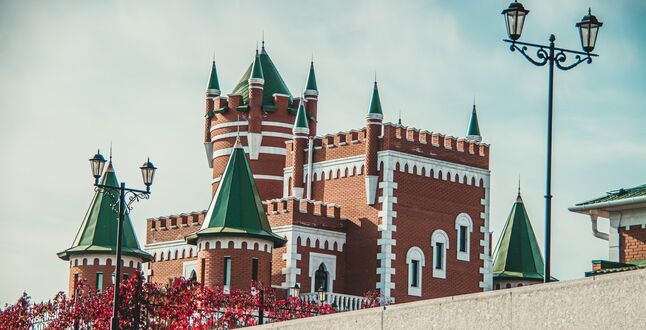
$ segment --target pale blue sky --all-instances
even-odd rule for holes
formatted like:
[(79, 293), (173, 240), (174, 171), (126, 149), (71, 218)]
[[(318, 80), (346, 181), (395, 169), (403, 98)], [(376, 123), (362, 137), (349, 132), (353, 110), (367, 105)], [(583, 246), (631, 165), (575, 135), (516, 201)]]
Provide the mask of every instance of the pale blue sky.
[[(547, 69), (532, 66), (502, 43), (506, 31), (500, 13), (509, 1), (206, 1), (182, 2), (148, 1), (0, 1), (0, 222), (0, 264), (0, 303), (13, 302), (24, 289), (38, 300), (51, 298), (57, 291), (67, 289), (68, 265), (55, 256), (72, 242), (94, 191), (87, 161), (99, 147), (105, 151), (113, 140), (117, 175), (131, 185), (141, 185), (138, 167), (148, 155), (160, 169), (151, 199), (137, 204), (131, 214), (143, 245), (145, 218), (205, 209), (210, 199), (210, 175), (203, 149), (203, 96), (212, 54), (215, 50), (222, 90), (229, 93), (252, 58), (255, 46), (264, 30), (268, 51), (294, 95), (304, 86), (310, 56), (313, 51), (320, 93), (319, 132), (330, 133), (363, 126), (374, 75), (377, 71), (386, 121), (395, 121), (400, 109), (405, 125), (464, 137), (472, 102), (476, 96), (482, 135), (491, 146), (491, 221), (495, 242), (514, 200), (518, 174), (522, 176), (524, 199), (539, 241), (543, 238)], [(607, 258), (607, 243), (592, 237), (588, 218), (567, 211), (567, 207), (615, 188), (644, 184), (646, 108), (646, 67), (640, 59), (646, 49), (646, 34), (642, 23), (646, 10), (644, 1), (527, 1), (522, 3), (531, 10), (522, 39), (529, 42), (546, 42), (550, 33), (556, 34), (559, 47), (580, 49), (575, 25), (591, 5), (594, 14), (605, 23), (599, 35), (595, 62), (555, 76), (553, 275), (561, 279), (581, 278), (593, 259)]]

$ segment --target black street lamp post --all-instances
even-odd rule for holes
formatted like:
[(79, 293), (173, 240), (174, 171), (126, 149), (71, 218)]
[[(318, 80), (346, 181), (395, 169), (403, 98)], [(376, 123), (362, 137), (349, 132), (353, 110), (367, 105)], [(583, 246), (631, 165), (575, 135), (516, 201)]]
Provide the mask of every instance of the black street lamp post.
[[(506, 26), (509, 39), (502, 40), (511, 44), (509, 49), (513, 52), (517, 51), (521, 54), (531, 63), (537, 66), (545, 66), (547, 63), (549, 68), (548, 95), (547, 152), (546, 189), (545, 200), (545, 247), (544, 282), (549, 282), (551, 278), (550, 272), (551, 258), (551, 192), (552, 138), (553, 106), (553, 85), (554, 67), (564, 71), (569, 70), (584, 62), (591, 63), (593, 58), (599, 55), (591, 53), (595, 46), (599, 27), (603, 25), (590, 11), (576, 26), (579, 30), (583, 52), (554, 47), (556, 37), (552, 34), (549, 39), (549, 46), (516, 41), (520, 38), (526, 17), (529, 12), (519, 3), (515, 1), (506, 9), (501, 12), (505, 17)], [(537, 60), (527, 54), (528, 47), (537, 48), (536, 53)], [(570, 64), (566, 64), (568, 54), (575, 55), (575, 60)]]
[[(150, 194), (150, 186), (152, 185), (156, 168), (149, 158), (140, 168), (146, 190), (142, 190), (127, 188), (124, 182), (121, 182), (119, 187), (99, 184), (99, 178), (101, 177), (106, 161), (104, 157), (99, 152), (90, 160), (92, 173), (95, 179), (94, 187), (98, 190), (102, 190), (114, 198), (111, 193), (119, 190), (118, 207), (118, 228), (117, 239), (116, 266), (114, 284), (113, 313), (111, 321), (111, 330), (119, 330), (119, 319), (118, 310), (120, 289), (121, 273), (122, 241), (123, 237), (123, 223), (126, 212), (131, 209), (131, 204), (135, 201), (142, 199), (148, 199)], [(126, 194), (131, 193), (126, 203)]]

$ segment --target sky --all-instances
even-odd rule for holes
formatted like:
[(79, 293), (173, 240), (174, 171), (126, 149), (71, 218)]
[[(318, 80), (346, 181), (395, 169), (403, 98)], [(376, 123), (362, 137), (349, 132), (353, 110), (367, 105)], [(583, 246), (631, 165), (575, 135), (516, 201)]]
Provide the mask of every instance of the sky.
[[(138, 166), (149, 156), (159, 169), (150, 199), (136, 204), (131, 214), (141, 244), (145, 242), (145, 218), (205, 209), (210, 201), (210, 175), (202, 145), (204, 92), (214, 52), (222, 90), (229, 94), (252, 59), (257, 42), (264, 36), (268, 52), (294, 95), (299, 95), (305, 84), (309, 62), (313, 53), (319, 90), (319, 133), (332, 133), (363, 127), (376, 71), (386, 121), (396, 122), (400, 110), (405, 125), (464, 138), (474, 97), (484, 142), (491, 144), (491, 228), (496, 242), (514, 201), (520, 175), (524, 201), (541, 248), (544, 237), (544, 206), (548, 68), (533, 66), (501, 40), (507, 36), (501, 11), (510, 1), (50, 1), (0, 1), (0, 266), (0, 304), (13, 303), (25, 290), (37, 301), (49, 299), (68, 284), (68, 264), (55, 255), (70, 246), (91, 200), (93, 189), (88, 160), (100, 148), (105, 153), (112, 142), (117, 175), (130, 186), (142, 187)], [(646, 49), (646, 33), (642, 23), (646, 10), (644, 1), (558, 0), (521, 1), (530, 12), (521, 41), (546, 44), (551, 33), (556, 35), (557, 47), (581, 49), (575, 25), (590, 7), (602, 23), (593, 63), (555, 74), (553, 182), (553, 254), (552, 275), (562, 280), (582, 277), (591, 267), (590, 260), (608, 258), (607, 242), (592, 237), (589, 219), (566, 209), (576, 203), (603, 195), (606, 191), (646, 183), (646, 149), (642, 143), (646, 126), (646, 65), (639, 59)]]

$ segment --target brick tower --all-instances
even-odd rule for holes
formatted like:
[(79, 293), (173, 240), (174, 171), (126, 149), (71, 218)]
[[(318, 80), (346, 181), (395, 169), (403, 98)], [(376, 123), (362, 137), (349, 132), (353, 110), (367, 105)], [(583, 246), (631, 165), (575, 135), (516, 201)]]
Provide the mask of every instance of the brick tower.
[(198, 281), (209, 287), (222, 286), (226, 289), (248, 289), (252, 280), (261, 282), (268, 287), (271, 283), (271, 265), (273, 248), (283, 246), (286, 241), (272, 232), (254, 180), (241, 143), (237, 140), (203, 222), (200, 230), (186, 237), (188, 244), (197, 245), (197, 267)]
[[(118, 211), (111, 206), (116, 202), (105, 190), (100, 190), (94, 193), (93, 199), (71, 247), (57, 254), (59, 258), (70, 262), (69, 293), (73, 295), (76, 284), (81, 280), (85, 280), (89, 288), (101, 291), (112, 285), (112, 277), (116, 264), (115, 257), (117, 242)], [(123, 224), (122, 269), (123, 277), (126, 278), (140, 268), (142, 263), (153, 259), (152, 255), (141, 250), (129, 216), (126, 212)], [(111, 161), (110, 162), (101, 180), (101, 185), (118, 186), (119, 184)]]
[[(304, 101), (300, 98), (293, 98), (285, 83), (268, 54), (263, 44), (260, 52), (257, 51), (252, 62), (234, 89), (228, 97), (220, 95), (219, 83), (214, 62), (206, 94), (205, 144), (209, 165), (213, 170), (212, 191), (214, 195), (235, 143), (238, 132), (245, 152), (249, 154), (249, 163), (263, 200), (283, 197), (283, 171), (286, 153), (285, 142), (292, 139), (292, 128), (298, 107)], [(314, 122), (316, 121), (318, 94), (312, 62), (310, 69), (305, 97), (307, 101), (306, 109)], [(315, 134), (315, 125), (310, 133)]]

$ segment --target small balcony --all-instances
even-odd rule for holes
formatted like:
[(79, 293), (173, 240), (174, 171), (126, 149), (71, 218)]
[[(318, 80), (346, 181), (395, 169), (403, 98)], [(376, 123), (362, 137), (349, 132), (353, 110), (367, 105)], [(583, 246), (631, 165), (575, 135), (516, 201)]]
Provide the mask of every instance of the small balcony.
[[(327, 292), (325, 295), (325, 302), (331, 306), (338, 311), (349, 311), (358, 310), (363, 308), (364, 297), (337, 293), (333, 293)], [(304, 301), (311, 303), (318, 303), (319, 301), (318, 295), (317, 291), (312, 293), (303, 293), (299, 295), (299, 298)]]

